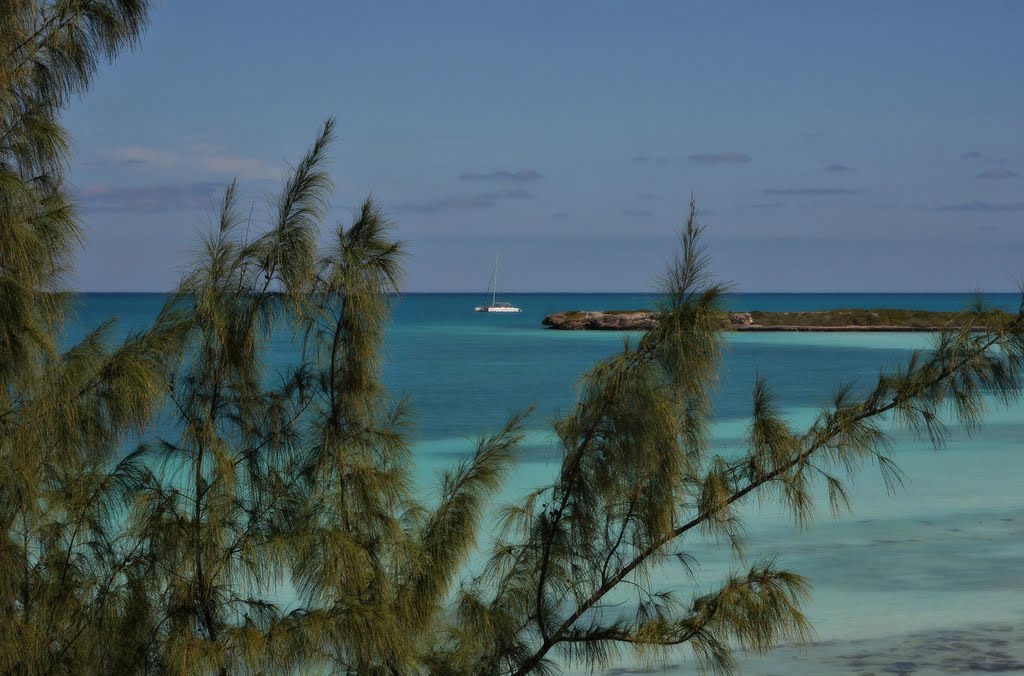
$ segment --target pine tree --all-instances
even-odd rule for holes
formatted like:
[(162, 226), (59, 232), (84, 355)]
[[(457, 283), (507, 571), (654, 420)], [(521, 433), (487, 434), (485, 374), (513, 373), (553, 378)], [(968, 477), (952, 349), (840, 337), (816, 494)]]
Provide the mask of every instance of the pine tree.
[(134, 46), (147, 21), (147, 3), (141, 0), (8, 0), (0, 9), (0, 391), (0, 671), (6, 673), (117, 672), (118, 649), (110, 649), (112, 635), (132, 636), (136, 611), (143, 596), (129, 570), (132, 558), (123, 530), (126, 499), (142, 471), (130, 458), (110, 466), (127, 433), (144, 427), (163, 398), (162, 360), (179, 349), (178, 332), (171, 321), (113, 347), (110, 338), (112, 323), (101, 325), (77, 344), (66, 346), (65, 329), (73, 317), (73, 297), (64, 287), (82, 232), (64, 176), (70, 144), (58, 117), (71, 96), (86, 91), (99, 64)]
[[(271, 206), (274, 219), (260, 235), (249, 238), (254, 226), (238, 217), (236, 184), (226, 190), (215, 230), (204, 239), (192, 267), (158, 321), (188, 326), (183, 358), (168, 361), (171, 434), (144, 445), (133, 455), (155, 470), (136, 494), (132, 533), (147, 569), (145, 588), (151, 633), (136, 653), (150, 669), (180, 674), (320, 668), (405, 673), (418, 666), (418, 638), (435, 626), (456, 576), (474, 543), (484, 502), (510, 465), (522, 418), (516, 415), (499, 434), (481, 441), (475, 458), (448, 475), (439, 502), (432, 506), (414, 500), (406, 402), (392, 399), (381, 384), (381, 358), (391, 299), (402, 275), (403, 244), (388, 238), (390, 225), (377, 204), (367, 199), (351, 227), (338, 226), (321, 253), (317, 245), (332, 186), (323, 166), (335, 124), (330, 118)], [(297, 359), (285, 373), (267, 373), (268, 341), (275, 335), (290, 335)], [(301, 602), (290, 610), (282, 607), (286, 579)]]
[(801, 608), (810, 594), (807, 580), (768, 558), (731, 573), (715, 591), (686, 600), (655, 584), (658, 567), (677, 562), (697, 581), (697, 561), (687, 549), (699, 535), (720, 539), (742, 556), (747, 541), (738, 507), (757, 496), (786, 504), (799, 527), (813, 518), (815, 487), (826, 490), (833, 513), (849, 507), (844, 480), (869, 462), (875, 464), (891, 490), (903, 480), (891, 454), (890, 422), (901, 424), (941, 445), (948, 436), (948, 418), (974, 430), (980, 422), (987, 394), (1008, 403), (1018, 397), (1024, 353), (1024, 312), (1010, 314), (978, 304), (950, 323), (929, 350), (915, 351), (904, 368), (882, 373), (872, 389), (838, 386), (833, 401), (807, 430), (793, 429), (780, 415), (769, 384), (759, 378), (752, 394), (751, 418), (742, 450), (731, 454), (711, 454), (711, 392), (715, 385), (725, 323), (721, 301), (724, 288), (709, 276), (707, 253), (692, 200), (678, 258), (665, 275), (658, 326), (585, 374), (574, 411), (553, 425), (564, 456), (556, 480), (502, 511), (503, 529), (484, 572), (462, 587), (444, 641), (428, 660), (437, 673), (547, 673), (559, 670), (553, 658), (590, 669), (606, 668), (627, 652), (653, 666), (664, 664), (672, 649), (688, 645), (700, 669), (732, 674), (737, 648), (763, 653), (783, 641), (807, 641), (812, 630)]

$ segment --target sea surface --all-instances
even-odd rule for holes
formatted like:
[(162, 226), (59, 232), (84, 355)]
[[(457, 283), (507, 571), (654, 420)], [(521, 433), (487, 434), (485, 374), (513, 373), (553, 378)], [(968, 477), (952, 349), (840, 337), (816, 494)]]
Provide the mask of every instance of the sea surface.
[[(813, 585), (813, 599), (806, 609), (816, 631), (816, 642), (807, 648), (781, 647), (767, 656), (743, 655), (744, 674), (877, 674), (1020, 673), (1024, 665), (1024, 402), (1008, 406), (992, 405), (984, 428), (970, 437), (957, 429), (948, 445), (938, 452), (905, 432), (897, 432), (894, 454), (907, 479), (906, 486), (889, 496), (876, 469), (866, 466), (852, 481), (853, 513), (833, 518), (823, 506), (811, 527), (799, 531), (774, 504), (751, 502), (745, 513), (750, 545), (747, 562), (777, 554), (779, 565), (804, 573)], [(556, 311), (650, 308), (657, 300), (648, 294), (507, 294), (502, 298), (524, 309), (521, 314), (474, 314), (473, 307), (487, 300), (479, 294), (409, 294), (395, 300), (393, 327), (388, 336), (385, 377), (391, 392), (410, 396), (416, 416), (417, 477), (428, 496), (439, 470), (466, 457), (476, 436), (498, 429), (511, 412), (536, 405), (521, 464), (501, 496), (508, 501), (552, 477), (558, 459), (548, 431), (550, 419), (574, 405), (574, 383), (592, 364), (620, 349), (627, 335), (613, 332), (561, 332), (541, 327), (542, 317)], [(743, 434), (756, 375), (766, 377), (791, 423), (805, 426), (829, 400), (837, 382), (871, 383), (881, 367), (901, 363), (912, 349), (928, 346), (930, 335), (918, 333), (746, 333), (730, 335), (716, 398), (717, 446), (727, 447)], [(841, 308), (962, 309), (973, 297), (966, 294), (736, 294), (727, 301), (732, 310), (796, 311)], [(72, 333), (78, 336), (111, 316), (119, 316), (117, 336), (150, 323), (164, 299), (158, 294), (83, 294)], [(697, 542), (688, 550), (701, 561), (699, 580), (694, 585), (677, 569), (668, 566), (654, 582), (685, 595), (709, 590), (729, 569), (743, 566), (723, 547)], [(292, 354), (286, 333), (273, 342), (269, 368), (286, 364)], [(693, 666), (686, 651), (680, 651), (670, 666), (655, 673), (688, 673)], [(995, 294), (986, 300), (1013, 311), (1020, 304), (1017, 294)], [(606, 673), (649, 673), (626, 653), (622, 666)]]

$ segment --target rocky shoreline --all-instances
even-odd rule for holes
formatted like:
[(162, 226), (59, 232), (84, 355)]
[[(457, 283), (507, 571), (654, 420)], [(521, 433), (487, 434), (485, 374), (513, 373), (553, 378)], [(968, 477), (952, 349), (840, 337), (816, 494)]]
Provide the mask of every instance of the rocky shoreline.
[[(789, 332), (796, 331), (821, 332), (932, 332), (942, 330), (957, 318), (957, 313), (886, 309), (870, 310), (855, 309), (808, 312), (735, 312), (726, 314), (729, 329), (737, 331)], [(649, 330), (657, 325), (656, 313), (648, 310), (614, 310), (610, 311), (573, 311), (551, 314), (544, 318), (543, 324), (557, 330), (599, 330), (628, 331)]]

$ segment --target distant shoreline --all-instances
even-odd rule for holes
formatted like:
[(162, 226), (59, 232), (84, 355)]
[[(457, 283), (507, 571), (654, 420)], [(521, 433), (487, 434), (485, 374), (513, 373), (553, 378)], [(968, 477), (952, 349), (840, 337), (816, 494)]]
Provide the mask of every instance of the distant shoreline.
[[(882, 309), (849, 309), (797, 312), (731, 312), (726, 315), (727, 329), (735, 331), (748, 332), (933, 332), (956, 326), (961, 313), (917, 310)], [(657, 325), (657, 314), (649, 310), (623, 310), (583, 311), (575, 310), (547, 315), (541, 323), (556, 330), (608, 330), (612, 331), (649, 330)]]

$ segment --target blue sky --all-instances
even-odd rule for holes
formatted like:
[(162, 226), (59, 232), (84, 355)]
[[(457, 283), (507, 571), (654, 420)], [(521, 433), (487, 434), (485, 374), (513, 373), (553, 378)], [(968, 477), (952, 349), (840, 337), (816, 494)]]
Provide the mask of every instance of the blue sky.
[(330, 167), (337, 184), (332, 220), (349, 221), (354, 205), (370, 193), (384, 204), (411, 252), (406, 288), (411, 291), (479, 290), (486, 287), (496, 251), (502, 255), (503, 291), (648, 291), (672, 252), (691, 191), (697, 196), (718, 274), (742, 291), (1011, 291), (1024, 274), (1024, 40), (1024, 3), (1016, 2), (460, 2), (168, 1), (158, 3), (141, 47), (100, 72), (94, 88), (65, 115), (77, 152), (70, 176), (80, 195), (87, 236), (73, 282), (80, 290), (165, 290), (175, 286), (198, 228), (206, 228), (222, 185), (237, 175), (253, 205), (254, 223), (264, 222), (260, 198), (272, 192), (328, 115), (337, 116), (339, 136)]

